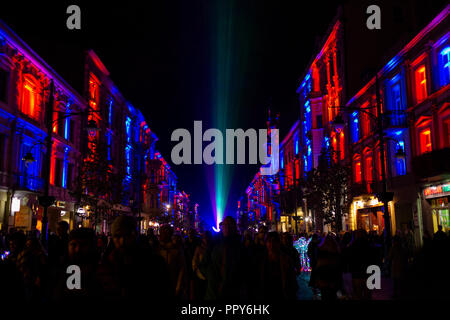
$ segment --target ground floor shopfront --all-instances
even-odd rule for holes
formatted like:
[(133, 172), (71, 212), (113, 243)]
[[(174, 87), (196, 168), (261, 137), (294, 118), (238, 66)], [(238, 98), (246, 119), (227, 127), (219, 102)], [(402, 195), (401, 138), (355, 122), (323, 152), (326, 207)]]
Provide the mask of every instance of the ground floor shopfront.
[[(18, 191), (0, 190), (0, 205), (1, 227), (8, 230), (12, 228), (26, 232), (36, 230), (41, 232), (42, 226), (42, 219), (44, 208), (38, 204), (38, 194), (30, 191)], [(62, 221), (66, 221), (71, 229), (74, 227), (76, 219), (73, 202), (61, 201), (56, 201), (55, 204), (49, 207), (47, 212), (48, 220), (48, 228), (49, 232), (56, 232), (58, 222)]]
[(423, 218), (423, 224), (424, 232), (428, 233), (430, 236), (438, 231), (438, 227), (441, 226), (444, 232), (450, 232), (450, 206), (449, 202), (450, 198), (450, 179), (445, 180), (441, 180), (434, 183), (423, 185), (420, 195), (420, 201)]

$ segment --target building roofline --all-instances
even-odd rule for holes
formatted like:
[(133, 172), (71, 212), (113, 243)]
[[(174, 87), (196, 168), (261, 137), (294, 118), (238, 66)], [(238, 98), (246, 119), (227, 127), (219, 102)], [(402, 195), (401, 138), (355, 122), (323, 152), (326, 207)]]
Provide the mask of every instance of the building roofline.
[[(439, 14), (410, 41), (388, 62), (380, 69), (377, 73), (378, 78), (382, 78), (386, 74), (395, 68), (405, 54), (408, 52), (427, 35), (443, 21), (449, 17), (450, 11), (450, 4), (448, 4)], [(376, 76), (374, 76), (346, 103), (346, 107), (350, 105), (356, 100), (360, 98), (370, 87), (374, 85), (376, 80)]]
[(13, 31), (9, 28), (5, 22), (0, 19), (0, 37), (4, 38), (4, 40), (23, 54), (35, 64), (38, 69), (46, 74), (47, 77), (51, 79), (55, 82), (55, 86), (62, 88), (68, 95), (76, 99), (79, 104), (87, 105), (86, 100), (71, 86), (50, 66), (26, 43)]

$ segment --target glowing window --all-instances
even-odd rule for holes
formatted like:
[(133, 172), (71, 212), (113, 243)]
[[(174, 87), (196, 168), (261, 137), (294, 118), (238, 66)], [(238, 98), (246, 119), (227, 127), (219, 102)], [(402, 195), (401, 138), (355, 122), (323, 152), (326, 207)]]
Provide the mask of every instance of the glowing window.
[(431, 132), (432, 131), (428, 128), (421, 131), (420, 132), (420, 152), (421, 154), (425, 153), (430, 152), (432, 151)]
[(340, 159), (343, 160), (345, 156), (345, 140), (344, 133), (345, 132), (341, 131), (339, 139), (339, 141), (340, 147), (339, 145), (340, 151)]
[(350, 125), (352, 142), (356, 143), (359, 139), (359, 126), (358, 113), (356, 112), (354, 112), (351, 117), (351, 120)]
[(450, 118), (447, 118), (443, 120), (443, 131), (444, 143), (444, 147), (450, 147)]
[(37, 87), (34, 81), (29, 77), (25, 77), (22, 94), (22, 101), (20, 111), (25, 114), (36, 120), (39, 120), (40, 114), (38, 106), (38, 98)]
[(362, 178), (361, 164), (361, 160), (360, 162), (359, 160), (354, 162), (354, 179), (356, 183), (357, 183), (361, 182)]
[(400, 83), (397, 83), (392, 86), (392, 104), (393, 110), (398, 111), (404, 110), (403, 109), (401, 95), (401, 90)]
[(99, 96), (99, 83), (95, 76), (92, 74), (90, 75), (89, 84), (89, 95), (90, 99), (89, 103), (91, 107), (95, 110), (98, 110)]
[(367, 156), (365, 159), (365, 178), (367, 182), (371, 182), (373, 179), (373, 160), (372, 156)]
[(441, 50), (440, 55), (440, 67), (439, 69), (441, 82), (441, 86), (444, 86), (450, 83), (450, 46), (448, 46)]
[[(406, 173), (406, 163), (404, 158), (397, 158), (396, 161), (396, 169), (397, 175), (405, 175)], [(402, 151), (405, 152), (404, 144), (404, 140), (400, 140), (397, 145), (396, 150), (396, 152)]]
[(426, 74), (426, 70), (425, 66), (421, 66), (416, 69), (415, 74), (415, 81), (416, 95), (416, 99), (418, 103), (424, 100), (427, 96), (427, 85)]

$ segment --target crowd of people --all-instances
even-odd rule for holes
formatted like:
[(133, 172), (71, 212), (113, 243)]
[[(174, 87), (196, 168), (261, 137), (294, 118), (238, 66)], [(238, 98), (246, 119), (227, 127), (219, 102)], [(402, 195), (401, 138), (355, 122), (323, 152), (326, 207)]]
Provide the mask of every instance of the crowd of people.
[[(292, 234), (269, 231), (264, 226), (255, 233), (246, 231), (239, 235), (235, 219), (227, 216), (221, 224), (221, 232), (216, 234), (206, 231), (199, 235), (192, 229), (185, 234), (176, 233), (170, 224), (161, 225), (157, 236), (151, 228), (145, 235), (138, 233), (135, 218), (128, 216), (118, 216), (112, 225), (110, 235), (98, 235), (92, 229), (80, 228), (70, 231), (67, 222), (60, 222), (55, 233), (51, 233), (44, 249), (36, 233), (25, 234), (14, 230), (1, 236), (0, 251), (10, 253), (0, 261), (0, 286), (8, 298), (32, 301), (73, 301), (94, 298), (111, 301), (122, 300), (174, 300), (178, 301), (201, 300), (262, 300), (269, 301), (297, 299), (299, 290), (297, 278), (302, 270), (299, 253), (295, 248)], [(332, 233), (325, 234), (299, 235), (310, 239), (307, 251), (311, 268), (309, 284), (315, 294), (323, 300), (334, 300), (342, 297), (352, 299), (371, 299), (372, 292), (367, 285), (367, 267), (371, 265), (381, 266), (384, 275), (392, 279), (394, 286), (392, 299), (418, 295), (424, 290), (438, 295), (445, 294), (445, 290), (439, 290), (448, 279), (450, 238), (441, 230), (432, 237), (425, 234), (423, 249), (418, 251), (410, 234), (394, 236), (389, 252), (386, 257), (382, 236), (362, 230), (357, 230), (336, 235)], [(81, 288), (74, 290), (67, 285), (67, 280), (70, 275), (67, 270), (70, 265), (77, 265), (81, 272)], [(407, 284), (412, 277), (415, 288)]]
[(358, 300), (371, 300), (374, 292), (367, 284), (368, 279), (373, 271), (368, 271), (368, 267), (374, 265), (380, 267), (381, 278), (389, 280), (379, 285), (387, 286), (389, 282), (390, 289), (380, 288), (389, 293), (381, 298), (386, 299), (448, 298), (450, 298), (447, 288), (450, 284), (448, 273), (450, 269), (450, 236), (443, 232), (441, 225), (432, 238), (426, 231), (423, 240), (423, 244), (421, 248), (416, 247), (412, 231), (400, 232), (393, 236), (390, 247), (386, 250), (383, 236), (379, 235), (375, 232), (367, 232), (361, 229), (343, 233), (337, 236), (332, 233), (321, 236), (317, 234), (312, 235), (307, 252), (310, 261), (311, 271), (309, 284), (315, 295), (320, 296), (322, 300), (335, 300), (339, 298)]
[[(93, 229), (79, 228), (69, 232), (68, 223), (60, 222), (55, 233), (50, 233), (46, 249), (40, 242), (37, 234), (11, 230), (8, 234), (2, 236), (1, 246), (10, 253), (0, 263), (0, 281), (2, 289), (12, 299), (25, 299), (31, 301), (57, 301), (96, 298), (114, 301), (123, 299), (144, 300), (225, 300), (229, 299), (238, 300), (254, 299), (275, 300), (296, 299), (297, 289), (296, 277), (300, 271), (300, 260), (291, 235), (268, 231), (264, 228), (254, 235), (248, 231), (241, 235), (237, 232), (236, 220), (227, 216), (221, 224), (221, 233), (213, 234), (207, 231), (198, 236), (194, 229), (183, 235), (175, 232), (169, 224), (161, 225), (158, 236), (150, 228), (145, 236), (138, 233), (135, 218), (128, 216), (120, 216), (112, 223), (110, 236), (96, 234)], [(67, 285), (67, 279), (71, 274), (66, 271), (71, 264), (79, 266), (81, 273), (81, 289), (70, 289)]]

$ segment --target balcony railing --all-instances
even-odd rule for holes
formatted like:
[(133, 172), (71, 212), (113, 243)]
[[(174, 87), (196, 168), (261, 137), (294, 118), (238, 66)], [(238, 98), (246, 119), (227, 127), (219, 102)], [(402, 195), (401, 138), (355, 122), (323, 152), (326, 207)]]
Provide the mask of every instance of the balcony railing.
[(405, 111), (386, 111), (384, 114), (384, 124), (383, 122), (384, 128), (397, 128), (402, 127), (400, 128), (406, 127), (407, 123), (407, 115)]
[(43, 191), (44, 183), (44, 179), (40, 177), (36, 177), (31, 175), (29, 175), (22, 173), (16, 173), (13, 175), (14, 187), (17, 189), (21, 189), (39, 192)]

